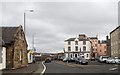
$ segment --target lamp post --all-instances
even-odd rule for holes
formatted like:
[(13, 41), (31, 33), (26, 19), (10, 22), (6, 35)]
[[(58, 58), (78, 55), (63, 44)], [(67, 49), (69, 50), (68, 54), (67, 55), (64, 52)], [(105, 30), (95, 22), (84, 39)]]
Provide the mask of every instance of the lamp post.
[(26, 12), (34, 12), (34, 10), (25, 10), (24, 13), (24, 34), (26, 31), (26, 24), (25, 26), (26, 22)]

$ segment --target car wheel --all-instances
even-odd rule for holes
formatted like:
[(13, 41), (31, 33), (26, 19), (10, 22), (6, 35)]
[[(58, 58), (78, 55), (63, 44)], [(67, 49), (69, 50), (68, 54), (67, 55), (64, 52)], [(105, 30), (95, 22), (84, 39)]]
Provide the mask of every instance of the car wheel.
[(88, 62), (85, 64), (88, 65)]

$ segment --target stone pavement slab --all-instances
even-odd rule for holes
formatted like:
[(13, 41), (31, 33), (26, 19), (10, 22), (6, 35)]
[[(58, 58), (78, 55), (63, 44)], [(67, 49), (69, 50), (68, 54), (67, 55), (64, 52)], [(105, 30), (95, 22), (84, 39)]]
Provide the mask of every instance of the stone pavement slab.
[(5, 69), (7, 70), (2, 70), (2, 75), (29, 75), (34, 72), (38, 69), (38, 63), (31, 63), (33, 64), (28, 64), (28, 66), (26, 67), (21, 68), (13, 70), (9, 70)]

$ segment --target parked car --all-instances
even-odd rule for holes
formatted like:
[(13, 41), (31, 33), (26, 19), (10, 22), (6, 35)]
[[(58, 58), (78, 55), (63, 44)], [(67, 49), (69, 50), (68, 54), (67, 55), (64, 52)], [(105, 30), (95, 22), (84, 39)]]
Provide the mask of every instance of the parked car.
[(91, 61), (95, 61), (95, 57), (93, 57), (92, 56)]
[(58, 59), (59, 61), (63, 61), (63, 57), (59, 57)]
[(120, 64), (120, 58), (116, 57), (113, 59), (115, 59), (115, 63), (118, 64)]
[(63, 59), (63, 62), (70, 62), (70, 58), (68, 57), (67, 57)]
[(74, 58), (70, 58), (70, 62), (75, 62), (75, 59), (77, 58), (72, 57)]
[(51, 62), (51, 58), (46, 58), (45, 61), (45, 63), (47, 63)]
[(83, 64), (81, 65), (86, 64), (87, 66), (88, 62), (86, 59), (85, 59), (81, 57), (77, 58), (75, 60), (76, 65), (77, 64)]
[(109, 63), (114, 64), (115, 63), (115, 59), (111, 57), (109, 57), (106, 61), (106, 63)]
[(107, 56), (100, 56), (99, 61), (103, 63), (107, 62), (105, 61), (110, 57)]

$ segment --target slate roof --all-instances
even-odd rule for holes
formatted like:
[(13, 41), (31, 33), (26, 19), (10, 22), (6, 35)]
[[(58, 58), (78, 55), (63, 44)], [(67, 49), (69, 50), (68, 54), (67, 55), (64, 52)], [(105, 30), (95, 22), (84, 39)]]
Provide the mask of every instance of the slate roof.
[(98, 40), (99, 44), (106, 44), (108, 42), (105, 40), (100, 40), (102, 41)]
[(4, 40), (3, 42), (2, 37), (0, 37), (0, 46), (5, 45)]
[(88, 37), (91, 39), (99, 39), (96, 37)]
[(118, 29), (120, 29), (120, 25), (117, 27), (112, 31), (109, 33), (111, 34)]
[[(80, 42), (81, 41), (89, 41), (89, 39), (83, 38), (78, 38)], [(66, 40), (64, 41), (73, 41), (77, 38), (70, 38)]]
[(18, 27), (0, 27), (1, 28), (2, 28), (2, 40), (3, 40), (5, 44), (11, 44), (12, 40), (13, 42), (14, 35), (16, 32), (18, 28)]

